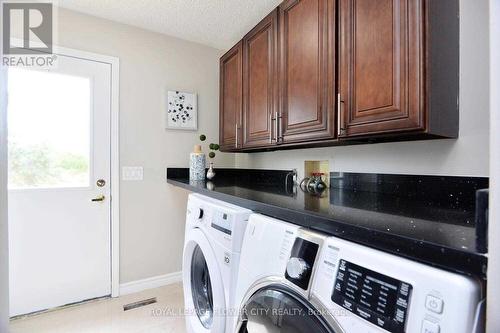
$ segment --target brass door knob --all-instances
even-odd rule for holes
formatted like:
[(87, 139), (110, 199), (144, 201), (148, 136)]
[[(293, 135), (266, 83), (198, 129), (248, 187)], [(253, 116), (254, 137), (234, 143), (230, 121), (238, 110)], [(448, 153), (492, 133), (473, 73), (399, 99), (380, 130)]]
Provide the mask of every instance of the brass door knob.
[(93, 199), (90, 200), (93, 202), (101, 202), (105, 200), (105, 196), (103, 195), (101, 195)]

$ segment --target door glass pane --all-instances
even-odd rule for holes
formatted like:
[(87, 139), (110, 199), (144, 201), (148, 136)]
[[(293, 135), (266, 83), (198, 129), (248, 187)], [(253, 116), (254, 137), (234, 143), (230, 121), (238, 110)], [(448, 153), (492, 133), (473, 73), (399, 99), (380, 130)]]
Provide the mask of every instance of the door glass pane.
[(88, 187), (90, 182), (90, 123), (91, 105), (90, 78), (79, 77), (48, 72), (17, 68), (10, 68), (8, 75), (9, 102), (8, 107), (9, 149), (9, 189), (71, 187)]
[(196, 313), (202, 325), (207, 329), (211, 328), (213, 321), (213, 302), (212, 289), (209, 270), (203, 253), (200, 247), (197, 245), (193, 253), (191, 268), (191, 283), (192, 295)]
[(245, 320), (239, 331), (241, 333), (257, 333), (261, 332), (278, 333), (335, 333), (335, 331), (329, 327), (323, 319), (317, 316), (318, 312), (310, 306), (306, 300), (302, 300), (283, 290), (265, 289), (258, 292), (251, 297), (244, 308), (243, 312)]

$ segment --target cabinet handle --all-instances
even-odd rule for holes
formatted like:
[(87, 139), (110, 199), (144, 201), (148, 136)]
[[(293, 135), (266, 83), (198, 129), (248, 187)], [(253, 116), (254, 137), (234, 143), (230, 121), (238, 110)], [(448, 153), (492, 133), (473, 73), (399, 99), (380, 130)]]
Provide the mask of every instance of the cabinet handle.
[(345, 134), (345, 128), (342, 127), (342, 106), (341, 95), (339, 92), (337, 95), (337, 127), (338, 135), (339, 137)]
[(235, 136), (236, 134), (235, 143), (235, 148), (238, 148), (238, 125), (236, 122), (235, 127)]
[(274, 130), (276, 141), (277, 144), (279, 142), (278, 127), (278, 113), (276, 110), (275, 115), (274, 120), (275, 118)]
[(270, 126), (269, 143), (272, 143), (273, 141), (273, 122), (275, 119), (274, 120), (273, 115), (271, 111), (269, 114)]
[(275, 122), (275, 128), (276, 138), (276, 142), (279, 143), (280, 139), (282, 139), (280, 132), (279, 134), (280, 126), (279, 121), (281, 121), (281, 114), (279, 114), (276, 110), (275, 117), (276, 121)]

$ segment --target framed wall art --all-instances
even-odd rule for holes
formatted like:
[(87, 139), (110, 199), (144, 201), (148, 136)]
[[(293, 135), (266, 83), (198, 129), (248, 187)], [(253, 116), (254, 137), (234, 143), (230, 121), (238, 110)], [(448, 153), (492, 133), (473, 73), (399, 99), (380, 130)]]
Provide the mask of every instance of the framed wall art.
[(197, 108), (197, 94), (193, 93), (177, 91), (168, 91), (167, 96), (167, 110), (166, 129), (193, 130), (197, 130), (198, 119)]

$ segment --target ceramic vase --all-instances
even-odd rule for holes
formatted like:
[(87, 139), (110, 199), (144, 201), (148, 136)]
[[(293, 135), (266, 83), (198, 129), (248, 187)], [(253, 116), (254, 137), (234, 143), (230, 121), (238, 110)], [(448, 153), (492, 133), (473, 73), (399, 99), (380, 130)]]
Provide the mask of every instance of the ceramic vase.
[(190, 156), (190, 181), (201, 181), (205, 180), (206, 159), (205, 154), (201, 153), (201, 148), (197, 147), (195, 147), (195, 152), (191, 153)]
[(213, 163), (211, 161), (210, 166), (207, 172), (206, 176), (208, 180), (212, 180), (215, 176), (216, 174), (213, 167)]

